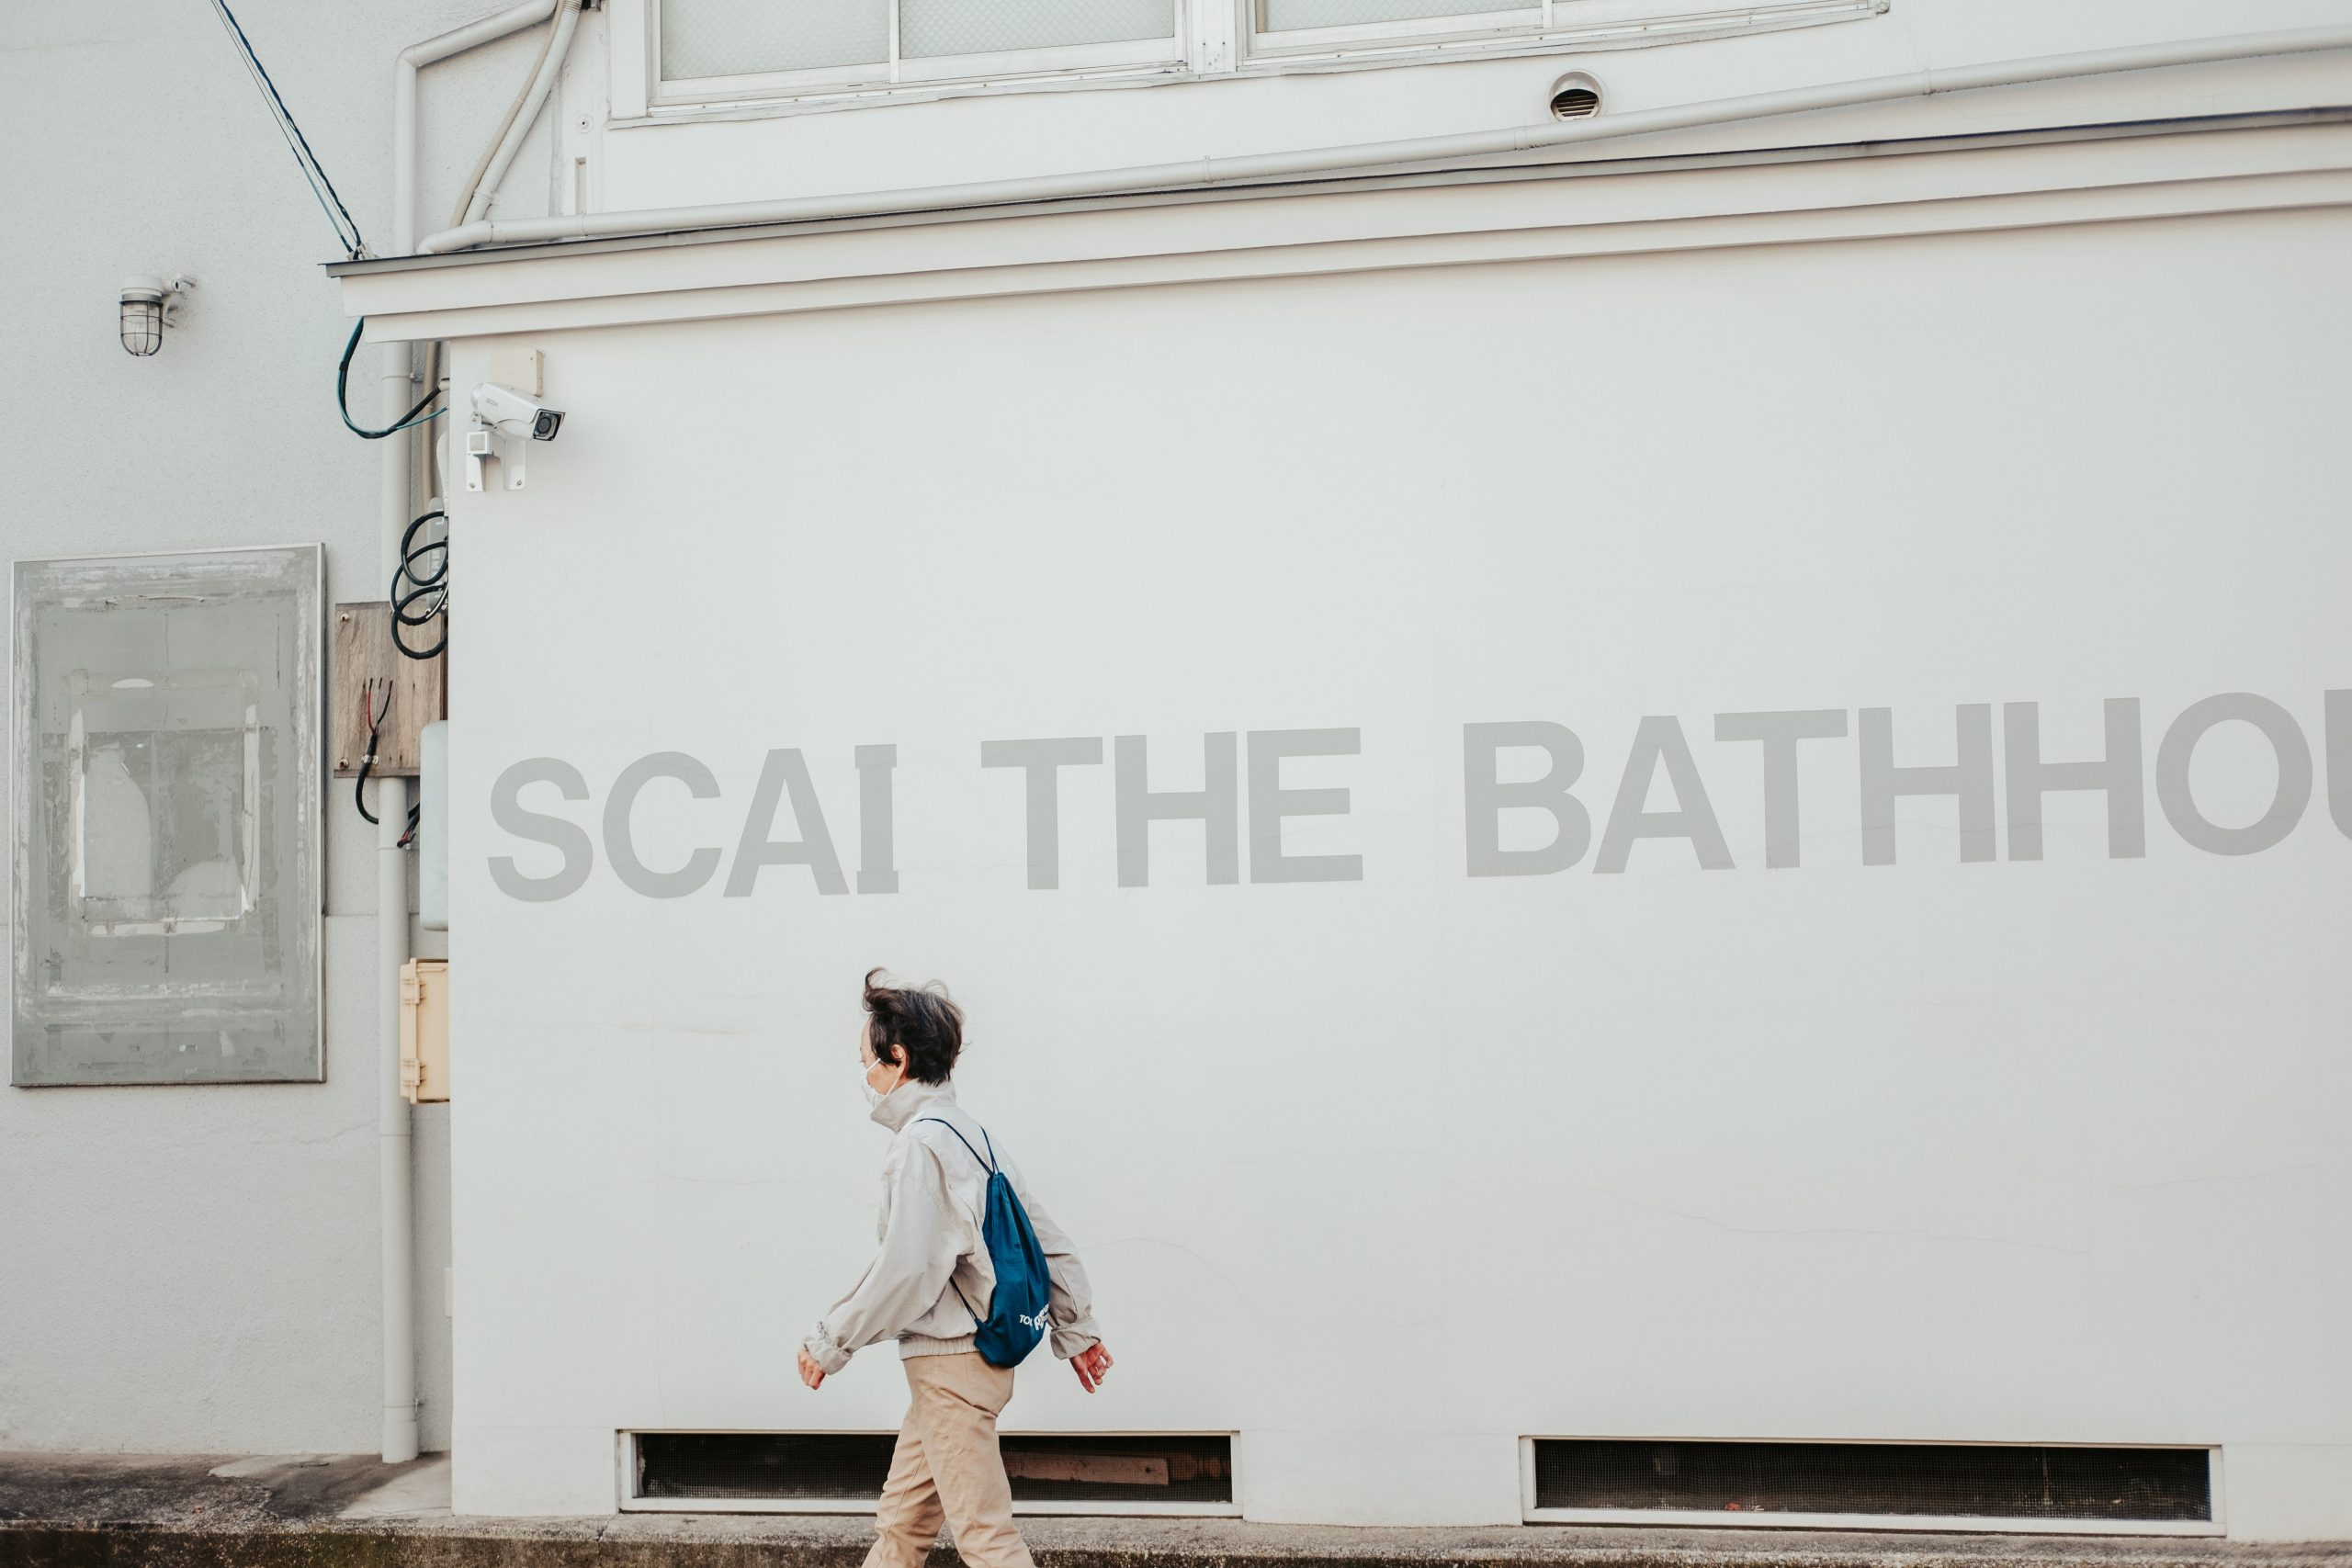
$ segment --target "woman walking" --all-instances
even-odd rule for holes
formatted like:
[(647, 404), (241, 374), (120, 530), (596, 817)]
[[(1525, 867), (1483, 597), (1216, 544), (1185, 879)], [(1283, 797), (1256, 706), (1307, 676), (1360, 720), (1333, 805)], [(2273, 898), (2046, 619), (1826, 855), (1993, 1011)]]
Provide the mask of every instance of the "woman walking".
[(1113, 1365), (1091, 1314), (1090, 1284), (1075, 1252), (1001, 1147), (957, 1104), (949, 1077), (961, 1049), (962, 1011), (935, 983), (912, 989), (876, 985), (877, 968), (865, 976), (859, 1053), (871, 1118), (894, 1133), (884, 1164), (879, 1249), (858, 1281), (814, 1325), (797, 1355), (802, 1380), (812, 1391), (865, 1346), (896, 1337), (911, 1397), (880, 1500), (876, 1538), (865, 1568), (922, 1568), (944, 1519), (967, 1568), (1035, 1568), (1011, 1515), (1011, 1488), (997, 1441), (996, 1420), (1013, 1392), (1014, 1368), (993, 1365), (976, 1347), (976, 1334), (990, 1314), (997, 1276), (982, 1232), (990, 1166), (1004, 1172), (1036, 1236), (1050, 1280), (1050, 1343), (1091, 1393)]

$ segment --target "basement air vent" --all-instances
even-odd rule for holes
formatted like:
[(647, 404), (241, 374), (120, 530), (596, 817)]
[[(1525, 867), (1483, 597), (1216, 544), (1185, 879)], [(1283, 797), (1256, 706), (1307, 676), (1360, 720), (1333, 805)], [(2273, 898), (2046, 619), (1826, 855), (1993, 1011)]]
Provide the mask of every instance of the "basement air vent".
[[(776, 1508), (874, 1506), (888, 1473), (896, 1435), (888, 1433), (646, 1433), (634, 1434), (634, 1507), (751, 1506), (765, 1504)], [(1017, 1509), (1049, 1512), (1066, 1505), (1086, 1512), (1231, 1512), (1234, 1495), (1229, 1435), (1004, 1435), (999, 1438)]]
[(1533, 1506), (1537, 1516), (1591, 1512), (1757, 1517), (1831, 1515), (1999, 1520), (2185, 1522), (2212, 1520), (2208, 1449), (1814, 1442), (1563, 1440), (1533, 1441)]
[(1576, 72), (1562, 77), (1555, 84), (1550, 103), (1551, 112), (1556, 119), (1566, 120), (1590, 118), (1598, 113), (1600, 106), (1600, 84), (1587, 73)]

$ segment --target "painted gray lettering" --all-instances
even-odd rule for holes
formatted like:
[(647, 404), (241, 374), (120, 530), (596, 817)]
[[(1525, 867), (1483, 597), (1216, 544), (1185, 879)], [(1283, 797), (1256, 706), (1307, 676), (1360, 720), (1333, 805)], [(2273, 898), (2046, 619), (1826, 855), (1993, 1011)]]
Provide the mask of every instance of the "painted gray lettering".
[(698, 847), (691, 852), (684, 865), (673, 871), (657, 872), (646, 867), (638, 854), (632, 839), (632, 815), (637, 797), (646, 784), (656, 778), (671, 778), (684, 783), (694, 799), (716, 798), (719, 792), (716, 778), (706, 765), (685, 753), (671, 751), (650, 754), (628, 765), (616, 778), (605, 807), (603, 821), (605, 852), (616, 875), (632, 890), (650, 897), (665, 898), (687, 896), (706, 885), (718, 867), (720, 852), (717, 847)]
[[(1548, 874), (1566, 869), (1579, 862), (1590, 843), (1590, 820), (1585, 807), (1568, 792), (1580, 775), (1585, 756), (1579, 739), (1568, 728), (1547, 720), (1466, 723), (1464, 727), (1464, 768), (1467, 874), (1472, 876)], [(1541, 809), (1552, 816), (1555, 832), (1549, 843), (1534, 848), (1505, 851), (1499, 847), (1501, 811), (1519, 807)], [(1542, 749), (1551, 761), (1545, 774), (1536, 779), (1505, 784), (1498, 782), (1498, 753), (1512, 748)]]
[[(2159, 745), (2155, 784), (2161, 811), (2186, 842), (2209, 852), (2224, 855), (2252, 854), (2276, 844), (2295, 828), (2309, 802), (2312, 783), (2312, 759), (2307, 741), (2290, 715), (2277, 703), (2255, 694), (2240, 692), (2212, 695), (2193, 704), (2174, 721)], [(2256, 820), (2235, 828), (2216, 825), (2202, 816), (2191, 792), (2189, 772), (2195, 748), (2209, 730), (2233, 719), (2253, 725), (2270, 745), (2278, 763), (2273, 800)]]
[(1232, 884), (1239, 881), (1238, 748), (1236, 732), (1212, 732), (1204, 738), (1204, 787), (1197, 791), (1151, 792), (1147, 788), (1147, 739), (1141, 735), (1123, 735), (1114, 739), (1114, 781), (1118, 886), (1141, 887), (1148, 884), (1148, 825), (1155, 820), (1199, 818), (1204, 825), (1206, 879), (1210, 884)]
[(2352, 690), (2329, 690), (2324, 694), (2325, 749), (2328, 771), (2328, 797), (2331, 818), (2341, 833), (2352, 838)]
[[(848, 886), (800, 751), (797, 749), (771, 749), (766, 754), (723, 894), (729, 897), (750, 896), (761, 867), (773, 864), (806, 864), (820, 895), (847, 894)], [(780, 799), (788, 790), (793, 818), (803, 838), (777, 842), (769, 838)]]
[(860, 861), (856, 886), (857, 894), (892, 894), (899, 891), (894, 849), (894, 808), (892, 777), (896, 757), (895, 744), (855, 746), (854, 756), (860, 781)]
[(1714, 724), (1717, 742), (1758, 741), (1762, 745), (1764, 823), (1767, 869), (1795, 868), (1801, 863), (1801, 820), (1796, 745), (1803, 739), (1844, 738), (1849, 732), (1845, 710), (1781, 710), (1718, 714)]
[(1102, 761), (1102, 745), (1099, 737), (984, 740), (981, 765), (985, 768), (1020, 767), (1025, 774), (1027, 887), (1035, 891), (1058, 888), (1058, 769), (1063, 766), (1097, 765)]
[(1348, 814), (1351, 792), (1344, 787), (1283, 789), (1280, 784), (1280, 762), (1284, 757), (1360, 754), (1360, 729), (1351, 728), (1253, 731), (1248, 733), (1250, 881), (1256, 883), (1362, 881), (1363, 862), (1360, 854), (1285, 855), (1282, 848), (1282, 821), (1286, 817)]
[(2009, 860), (2041, 860), (2043, 848), (2042, 795), (2052, 791), (2101, 791), (2107, 795), (2108, 852), (2110, 858), (2136, 858), (2144, 855), (2145, 840), (2141, 717), (2137, 698), (2108, 698), (2104, 704), (2105, 752), (2102, 760), (2052, 763), (2041, 760), (2037, 703), (2004, 704), (2004, 754)]
[(487, 863), (495, 886), (509, 897), (525, 902), (547, 902), (564, 898), (586, 884), (594, 863), (594, 848), (587, 831), (567, 819), (525, 809), (518, 799), (522, 787), (534, 783), (554, 784), (563, 799), (584, 802), (589, 796), (588, 785), (577, 767), (554, 757), (537, 757), (517, 761), (501, 773), (491, 792), (491, 814), (496, 826), (513, 837), (554, 847), (563, 855), (560, 868), (544, 878), (521, 875), (512, 856), (492, 856)]
[(1864, 864), (1894, 864), (1896, 859), (1895, 800), (1902, 795), (1952, 795), (1958, 799), (1960, 826), (1958, 850), (1962, 863), (1995, 859), (1995, 818), (1991, 704), (1967, 704), (1955, 705), (1956, 761), (1946, 766), (1894, 766), (1890, 708), (1882, 707), (1860, 709), (1859, 739), (1862, 857)]
[[(1640, 721), (1594, 863), (1595, 874), (1623, 873), (1634, 840), (1649, 838), (1679, 838), (1690, 840), (1702, 870), (1732, 869), (1734, 863), (1678, 719), (1670, 716), (1645, 716)], [(1659, 762), (1664, 763), (1677, 809), (1655, 812), (1644, 809), (1650, 784)]]

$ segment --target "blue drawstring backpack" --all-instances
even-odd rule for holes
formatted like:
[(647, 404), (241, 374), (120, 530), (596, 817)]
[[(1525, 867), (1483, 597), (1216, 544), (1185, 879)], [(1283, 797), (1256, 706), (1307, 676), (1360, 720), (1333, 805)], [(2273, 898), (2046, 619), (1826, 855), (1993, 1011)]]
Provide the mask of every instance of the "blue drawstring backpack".
[[(1019, 1364), (1042, 1339), (1047, 1330), (1050, 1281), (1046, 1259), (1030, 1222), (1010, 1181), (994, 1161), (992, 1144), (982, 1128), (989, 1153), (984, 1158), (952, 1124), (939, 1117), (918, 1118), (945, 1125), (989, 1172), (983, 1211), (982, 1237), (997, 1276), (990, 1314), (984, 1321), (976, 1314), (975, 1348), (990, 1365), (1008, 1368)], [(973, 1310), (951, 1278), (950, 1284), (968, 1313)]]

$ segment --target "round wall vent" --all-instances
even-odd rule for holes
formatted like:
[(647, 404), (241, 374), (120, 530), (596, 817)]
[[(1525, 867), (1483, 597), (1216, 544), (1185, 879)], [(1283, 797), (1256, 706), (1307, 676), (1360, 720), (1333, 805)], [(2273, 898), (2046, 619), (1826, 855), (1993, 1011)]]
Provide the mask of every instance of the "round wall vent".
[(1599, 112), (1600, 106), (1600, 85), (1596, 79), (1579, 71), (1563, 77), (1554, 85), (1550, 104), (1551, 112), (1555, 118), (1566, 120), (1591, 118)]

